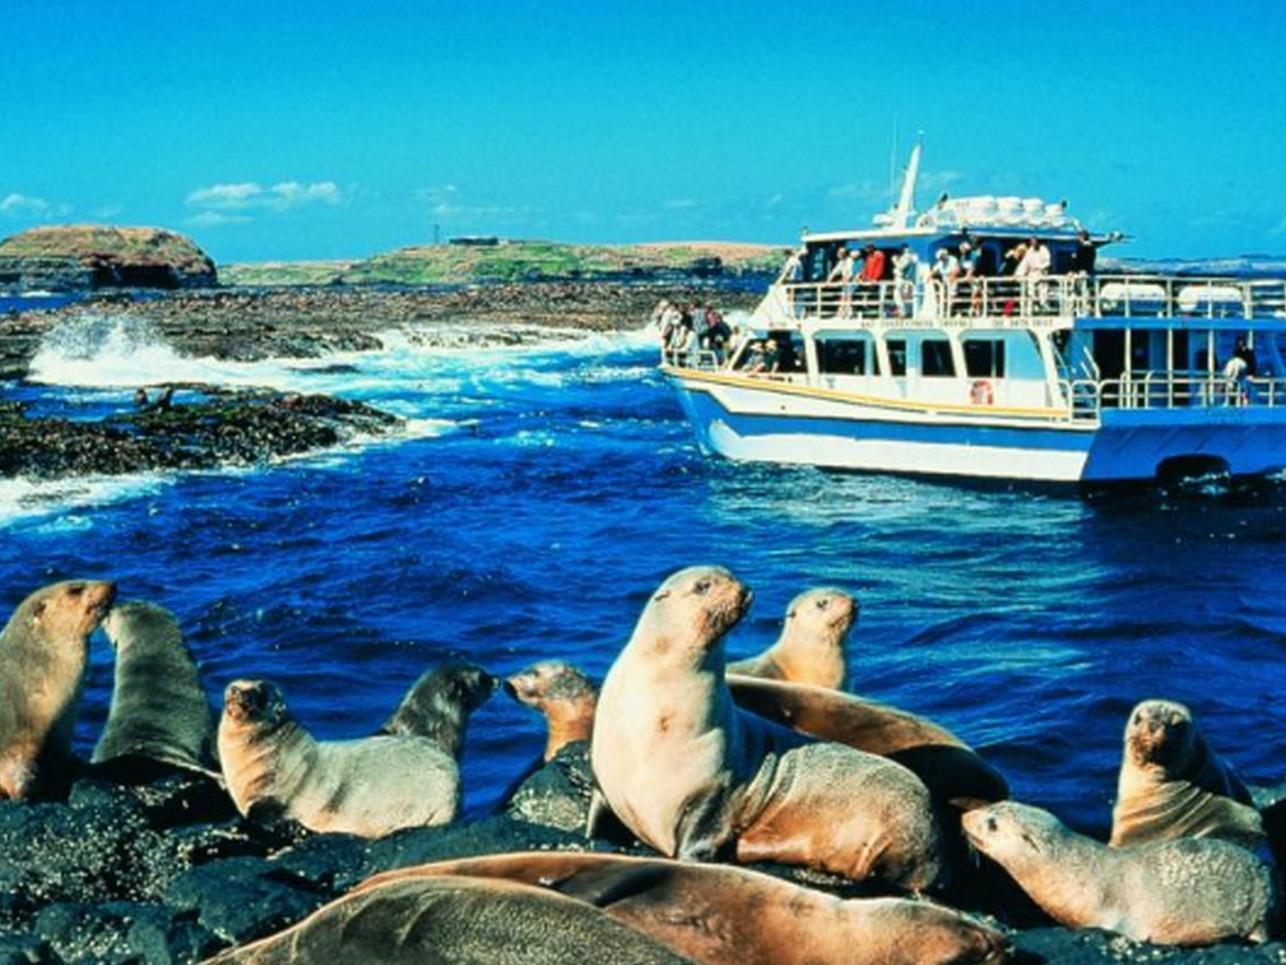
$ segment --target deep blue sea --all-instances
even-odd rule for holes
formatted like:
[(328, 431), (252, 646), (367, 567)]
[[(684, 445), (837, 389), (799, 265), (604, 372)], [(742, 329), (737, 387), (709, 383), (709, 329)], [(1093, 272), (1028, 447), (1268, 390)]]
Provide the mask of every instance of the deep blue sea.
[[(755, 608), (729, 641), (731, 655), (755, 652), (775, 639), (787, 600), (810, 584), (838, 583), (860, 596), (863, 614), (851, 642), (852, 677), (858, 692), (935, 718), (978, 747), (1007, 774), (1016, 794), (1089, 829), (1107, 826), (1125, 715), (1140, 698), (1169, 697), (1190, 703), (1214, 744), (1255, 782), (1286, 777), (1286, 670), (1286, 483), (1230, 492), (1216, 487), (1172, 494), (1148, 490), (1091, 499), (1070, 492), (961, 484), (716, 462), (699, 453), (669, 391), (654, 371), (655, 352), (648, 334), (603, 336), (518, 349), (430, 350), (390, 335), (386, 351), (306, 362), (231, 363), (181, 358), (147, 332), (101, 318), (59, 335), (37, 357), (35, 374), (49, 384), (2, 387), (41, 410), (90, 417), (128, 405), (132, 386), (169, 379), (261, 383), (363, 399), (413, 419), (409, 436), (250, 470), (47, 484), (0, 482), (0, 601), (7, 609), (44, 582), (77, 576), (114, 578), (125, 597), (153, 599), (175, 610), (200, 661), (213, 700), (237, 676), (278, 680), (297, 716), (320, 737), (362, 736), (381, 723), (422, 669), (447, 657), (466, 657), (502, 675), (544, 658), (568, 658), (601, 678), (653, 587), (674, 569), (693, 563), (722, 562), (756, 590)], [(465, 750), (467, 808), (487, 810), (543, 747), (542, 721), (498, 692), (473, 719)], [(77, 739), (88, 750), (105, 716), (111, 681), (110, 647), (99, 637)]]

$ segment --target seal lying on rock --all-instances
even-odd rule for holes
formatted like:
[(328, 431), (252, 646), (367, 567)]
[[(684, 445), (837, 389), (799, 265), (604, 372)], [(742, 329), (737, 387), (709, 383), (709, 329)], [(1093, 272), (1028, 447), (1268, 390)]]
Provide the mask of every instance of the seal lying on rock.
[(775, 644), (757, 656), (728, 663), (728, 673), (782, 680), (836, 689), (845, 689), (847, 672), (845, 647), (847, 636), (857, 617), (859, 608), (856, 599), (841, 590), (827, 587), (807, 590), (794, 598), (788, 606), (781, 634)]
[(212, 958), (209, 965), (333, 965), (340, 962), (373, 962), (412, 965), (423, 963), (487, 963), (491, 965), (583, 965), (594, 961), (627, 965), (678, 965), (686, 961), (656, 940), (614, 919), (593, 906), (536, 886), (503, 880), (446, 876), (431, 876), (393, 880), (360, 888), (328, 904), (298, 924), (278, 934)]
[(495, 688), (496, 679), (475, 664), (460, 662), (448, 662), (426, 671), (410, 689), (395, 712), (379, 731), (384, 734), (423, 737), (433, 741), (454, 758), (458, 759), (469, 715), (486, 701)]
[(174, 616), (166, 609), (148, 602), (133, 601), (115, 606), (102, 625), (115, 650), (114, 682), (109, 717), (91, 758), (95, 764), (133, 755), (186, 768), (205, 770), (218, 768), (214, 751), (216, 723), (193, 660)]
[(543, 760), (549, 762), (565, 745), (578, 741), (587, 741), (591, 738), (598, 692), (587, 676), (576, 667), (560, 661), (546, 661), (534, 665), (505, 679), (505, 689), (516, 700), (541, 713), (546, 719), (548, 731)]
[(1233, 771), (1208, 746), (1188, 708), (1172, 701), (1150, 700), (1136, 705), (1127, 723), (1110, 844), (1120, 846), (1185, 837), (1219, 837), (1255, 849), (1268, 844), (1259, 813), (1251, 806), (1249, 793)]
[(88, 657), (88, 638), (99, 625), (114, 601), (116, 590), (113, 582), (69, 581), (50, 585), (29, 595), (14, 612), (0, 636), (0, 798), (25, 798), (33, 794), (52, 791), (69, 780), (70, 744)]
[(854, 965), (958, 965), (1005, 960), (1005, 936), (972, 917), (930, 902), (890, 898), (844, 900), (747, 869), (608, 854), (555, 852), (525, 852), (441, 862), (382, 874), (365, 882), (358, 890), (443, 875), (506, 880), (544, 886), (599, 907), (613, 918), (655, 938), (674, 951), (704, 965), (739, 965), (748, 961), (794, 965), (822, 962), (845, 962)]
[(1111, 930), (1136, 940), (1173, 945), (1202, 945), (1231, 937), (1266, 942), (1277, 913), (1278, 893), (1271, 869), (1248, 850), (1223, 840), (1188, 838), (1114, 849), (1070, 830), (1047, 811), (1014, 802), (1003, 802), (966, 813), (962, 822), (968, 839), (978, 850), (999, 864), (1046, 913), (1063, 925)]
[(1009, 792), (1004, 778), (953, 733), (925, 718), (885, 705), (831, 689), (783, 681), (763, 680), (729, 674), (726, 680), (733, 699), (741, 707), (777, 723), (822, 740), (832, 741), (898, 761), (922, 779), (938, 803), (950, 803), (962, 809), (1006, 799)]
[(945, 882), (940, 836), (926, 787), (909, 771), (892, 761), (836, 744), (819, 744), (735, 708), (726, 684), (723, 639), (748, 608), (751, 594), (729, 571), (716, 567), (692, 567), (669, 577), (647, 604), (631, 638), (610, 669), (602, 689), (591, 744), (592, 767), (599, 795), (590, 817), (591, 832), (604, 802), (635, 835), (667, 856), (702, 860), (733, 851), (738, 861), (771, 860), (833, 872), (858, 881), (872, 876), (916, 892)]
[(319, 742), (293, 719), (278, 688), (270, 682), (242, 680), (228, 686), (218, 736), (218, 750), (227, 787), (240, 813), (247, 816), (253, 808), (267, 808), (271, 814), (290, 818), (315, 831), (348, 833), (372, 839), (402, 828), (446, 824), (455, 818), (460, 802), (460, 777), (456, 760), (435, 741), (421, 736), (384, 735), (349, 741)]

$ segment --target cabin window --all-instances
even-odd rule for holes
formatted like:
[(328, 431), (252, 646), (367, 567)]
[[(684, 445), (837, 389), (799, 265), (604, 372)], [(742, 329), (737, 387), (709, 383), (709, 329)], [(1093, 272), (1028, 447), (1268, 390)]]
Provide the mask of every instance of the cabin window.
[(950, 343), (947, 339), (926, 339), (921, 342), (921, 352), (920, 375), (924, 377), (954, 377), (955, 372)]
[(906, 376), (907, 344), (904, 338), (886, 339), (886, 347), (888, 354), (890, 375), (897, 377)]
[(962, 343), (966, 375), (971, 378), (999, 378), (1005, 376), (1005, 343), (1002, 339), (965, 338)]
[(843, 338), (829, 337), (818, 337), (817, 346), (819, 372), (825, 374), (864, 375), (878, 375), (878, 364), (873, 350), (874, 344), (869, 336), (852, 336)]
[(768, 337), (774, 341), (778, 350), (778, 372), (784, 373), (803, 372), (806, 367), (804, 341), (802, 336), (798, 331), (786, 330), (769, 330)]

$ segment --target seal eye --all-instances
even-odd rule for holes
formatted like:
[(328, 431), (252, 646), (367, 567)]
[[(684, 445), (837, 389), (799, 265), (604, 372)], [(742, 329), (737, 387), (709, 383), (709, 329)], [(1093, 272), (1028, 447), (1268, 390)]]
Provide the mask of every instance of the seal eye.
[(703, 595), (707, 594), (711, 587), (711, 581), (708, 579), (703, 579), (694, 584), (693, 592), (699, 595)]
[(82, 595), (85, 589), (84, 584), (73, 584), (67, 588), (67, 593), (72, 597), (78, 597)]
[(817, 608), (823, 610), (827, 609), (830, 601), (824, 598), (817, 601), (816, 604)]
[(998, 823), (995, 817), (988, 817), (986, 824), (987, 830), (990, 832), (994, 832), (998, 831)]

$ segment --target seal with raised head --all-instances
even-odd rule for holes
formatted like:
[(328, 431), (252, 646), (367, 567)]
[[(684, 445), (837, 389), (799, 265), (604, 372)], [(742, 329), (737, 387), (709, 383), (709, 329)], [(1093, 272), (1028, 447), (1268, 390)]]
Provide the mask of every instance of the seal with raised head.
[(823, 587), (808, 590), (796, 596), (789, 604), (779, 639), (770, 647), (756, 656), (728, 663), (728, 673), (747, 676), (783, 680), (842, 690), (847, 683), (846, 643), (847, 637), (858, 616), (859, 606), (855, 598), (837, 588)]
[(1256, 850), (1268, 843), (1260, 815), (1251, 804), (1250, 794), (1232, 769), (1211, 750), (1187, 706), (1167, 700), (1147, 700), (1134, 707), (1127, 724), (1110, 844), (1120, 846), (1185, 837), (1220, 837)]
[(0, 797), (17, 799), (57, 790), (70, 780), (71, 739), (88, 659), (88, 639), (111, 607), (116, 591), (114, 583), (78, 580), (56, 583), (34, 592), (19, 604), (0, 635)]
[(598, 692), (588, 677), (576, 667), (561, 661), (545, 661), (531, 666), (506, 678), (504, 685), (507, 692), (517, 701), (541, 713), (547, 721), (547, 738), (543, 758), (547, 763), (566, 745), (579, 741), (587, 741), (591, 738)]
[(952, 732), (930, 720), (908, 712), (836, 690), (785, 681), (759, 679), (729, 674), (726, 682), (737, 705), (798, 732), (894, 760), (911, 770), (926, 784), (937, 803), (951, 805), (962, 810), (1008, 798), (1008, 787), (1002, 775)]
[(602, 909), (612, 917), (659, 940), (674, 951), (704, 965), (740, 965), (747, 962), (770, 962), (780, 965), (841, 961), (853, 965), (964, 965), (1004, 961), (1007, 942), (1002, 934), (972, 917), (934, 903), (896, 898), (842, 899), (744, 868), (609, 854), (542, 851), (463, 858), (384, 873), (360, 885), (359, 890), (392, 882), (444, 875), (507, 880), (547, 887)]
[(1114, 848), (1070, 830), (1048, 811), (1014, 802), (1002, 802), (964, 814), (963, 827), (971, 845), (1001, 866), (1034, 901), (1056, 921), (1067, 926), (1102, 928), (1136, 940), (1171, 945), (1199, 945), (1234, 938), (1266, 942), (1277, 913), (1279, 897), (1272, 869), (1245, 848), (1214, 838), (1187, 838)]
[(624, 965), (679, 965), (687, 961), (656, 940), (620, 922), (591, 905), (533, 885), (494, 879), (439, 876), (398, 879), (357, 889), (328, 904), (285, 931), (210, 959), (210, 965), (334, 965), (338, 962), (377, 962), (386, 965), (419, 965), (423, 963), (485, 963), (489, 965), (583, 965), (590, 962), (609, 962)]
[(278, 687), (270, 682), (241, 680), (228, 685), (218, 736), (218, 753), (228, 789), (240, 814), (249, 816), (253, 810), (294, 820), (313, 831), (347, 833), (373, 839), (402, 828), (446, 824), (455, 818), (460, 803), (460, 777), (456, 760), (435, 741), (421, 736), (383, 735), (348, 741), (318, 741), (293, 718)]
[(102, 626), (115, 651), (114, 685), (108, 720), (91, 757), (95, 764), (126, 757), (140, 757), (168, 764), (205, 771), (218, 768), (215, 752), (216, 722), (193, 659), (174, 616), (164, 608), (148, 602), (132, 601), (114, 606)]
[(454, 758), (459, 758), (469, 717), (493, 692), (496, 682), (492, 675), (473, 663), (450, 661), (434, 667), (422, 674), (404, 697), (396, 711), (380, 729), (381, 734), (422, 737), (433, 741)]
[(648, 602), (630, 640), (611, 667), (601, 691), (591, 745), (592, 767), (597, 788), (589, 824), (591, 833), (604, 803), (640, 839), (667, 856), (701, 860), (732, 853), (738, 861), (770, 860), (832, 872), (856, 880), (876, 878), (915, 892), (943, 884), (947, 874), (940, 833), (927, 789), (915, 775), (895, 762), (833, 743), (818, 743), (735, 707), (725, 681), (724, 636), (744, 615), (752, 595), (729, 571), (718, 567), (691, 567), (669, 577)]

